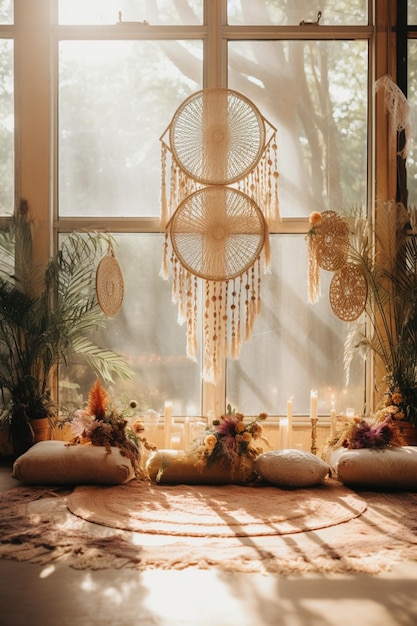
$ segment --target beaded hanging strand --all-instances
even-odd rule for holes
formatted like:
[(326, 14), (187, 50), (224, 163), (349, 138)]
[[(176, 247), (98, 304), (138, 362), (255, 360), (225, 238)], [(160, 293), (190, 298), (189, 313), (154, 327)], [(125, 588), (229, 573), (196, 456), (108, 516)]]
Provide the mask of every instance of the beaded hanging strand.
[(187, 275), (187, 291), (186, 295), (187, 299), (186, 304), (187, 330), (187, 357), (195, 361), (196, 360), (197, 350), (196, 323), (196, 312), (195, 277), (188, 272)]
[(203, 338), (204, 342), (203, 359), (203, 375), (204, 379), (209, 378), (211, 369), (211, 363), (209, 362), (210, 346), (210, 282), (207, 280), (204, 281), (205, 287), (205, 296), (204, 317)]
[(249, 339), (251, 332), (251, 306), (250, 291), (251, 285), (250, 287), (249, 269), (245, 274), (246, 278), (245, 285), (245, 340)]
[(161, 224), (164, 228), (168, 221), (167, 205), (166, 188), (166, 168), (167, 150), (167, 145), (163, 142), (161, 144)]
[(261, 262), (260, 255), (257, 260), (257, 300), (256, 313), (258, 316), (261, 312), (262, 305), (261, 296), (261, 284), (262, 280), (261, 273)]
[(236, 358), (238, 353), (237, 347), (236, 326), (236, 281), (237, 280), (233, 279), (232, 293), (231, 314), (231, 354), (232, 358)]

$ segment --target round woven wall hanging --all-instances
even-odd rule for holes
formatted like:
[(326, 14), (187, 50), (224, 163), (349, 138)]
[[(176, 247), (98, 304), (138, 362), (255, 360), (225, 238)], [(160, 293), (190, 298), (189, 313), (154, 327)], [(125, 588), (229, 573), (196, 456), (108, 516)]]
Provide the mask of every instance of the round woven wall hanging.
[(330, 271), (334, 271), (345, 265), (348, 256), (349, 236), (349, 230), (346, 221), (338, 214), (332, 211), (326, 211), (322, 213), (321, 223), (317, 226), (315, 236), (315, 247), (317, 262), (321, 269)]
[(194, 275), (207, 280), (218, 281), (232, 279), (242, 274), (255, 263), (264, 245), (267, 234), (267, 227), (263, 214), (254, 201), (241, 191), (228, 187), (214, 186), (201, 189), (188, 196), (179, 206), (174, 214), (170, 223), (170, 233), (173, 250), (181, 264)]
[(367, 283), (362, 270), (359, 266), (353, 263), (346, 263), (344, 266), (335, 272), (332, 278), (329, 289), (329, 298), (332, 309), (336, 316), (342, 320), (348, 322), (356, 320), (361, 314), (365, 308), (367, 297)]
[(248, 174), (257, 164), (265, 149), (265, 139), (266, 133), (264, 119), (255, 105), (240, 93), (227, 89), (204, 89), (188, 97), (178, 108), (173, 117), (169, 130), (170, 146), (176, 161), (186, 174), (199, 183), (210, 185), (219, 185), (230, 184), (239, 180)]
[(112, 317), (116, 315), (120, 309), (122, 305), (124, 293), (124, 285), (122, 273), (119, 264), (114, 255), (113, 249), (108, 254), (101, 259), (96, 270), (96, 291), (98, 302), (102, 310), (107, 316)]

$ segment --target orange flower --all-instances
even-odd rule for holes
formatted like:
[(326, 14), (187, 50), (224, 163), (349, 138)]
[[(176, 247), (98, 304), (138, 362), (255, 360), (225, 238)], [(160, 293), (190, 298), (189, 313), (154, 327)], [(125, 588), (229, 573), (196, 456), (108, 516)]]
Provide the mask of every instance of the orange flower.
[(320, 212), (314, 211), (310, 214), (309, 220), (311, 225), (314, 226), (318, 225), (321, 221), (322, 220), (322, 216)]
[(205, 437), (204, 442), (205, 447), (211, 450), (215, 447), (217, 443), (217, 439), (215, 435), (211, 434)]
[(392, 401), (395, 405), (399, 405), (401, 404), (403, 400), (402, 395), (400, 392), (394, 392), (392, 395)]

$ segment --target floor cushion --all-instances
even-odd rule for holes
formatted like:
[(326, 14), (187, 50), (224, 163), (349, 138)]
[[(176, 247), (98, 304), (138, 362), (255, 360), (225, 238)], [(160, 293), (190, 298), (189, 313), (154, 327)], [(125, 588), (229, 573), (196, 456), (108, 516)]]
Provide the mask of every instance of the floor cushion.
[(13, 465), (12, 476), (24, 484), (95, 484), (114, 485), (126, 483), (136, 476), (131, 462), (127, 457), (122, 455), (119, 448), (112, 447), (109, 454), (104, 446), (82, 445), (69, 446), (63, 441), (50, 440), (37, 443), (21, 456), (17, 458)]
[(147, 471), (150, 479), (161, 484), (246, 484), (256, 479), (257, 476), (253, 469), (253, 461), (245, 457), (241, 457), (241, 462), (239, 467), (232, 471), (230, 464), (223, 459), (215, 462), (208, 467), (200, 467), (198, 456), (184, 451), (167, 449), (155, 452), (149, 459), (147, 463)]
[(329, 466), (321, 459), (309, 452), (295, 449), (286, 449), (282, 450), (274, 450), (266, 452), (257, 457), (254, 464), (255, 470), (264, 480), (280, 487), (300, 488), (316, 485), (322, 482), (329, 472)]
[(417, 447), (411, 446), (378, 449), (352, 449), (338, 448), (329, 451), (327, 457), (331, 470), (332, 476), (346, 485), (357, 486), (366, 486), (380, 489), (413, 490), (417, 489)]

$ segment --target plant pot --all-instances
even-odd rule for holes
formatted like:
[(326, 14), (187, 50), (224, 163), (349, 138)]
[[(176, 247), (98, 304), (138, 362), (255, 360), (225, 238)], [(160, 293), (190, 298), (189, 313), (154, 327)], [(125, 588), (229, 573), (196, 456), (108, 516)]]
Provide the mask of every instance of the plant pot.
[(33, 438), (33, 444), (41, 441), (45, 441), (50, 439), (51, 433), (50, 422), (48, 418), (39, 418), (37, 419), (31, 419), (31, 425), (34, 433)]
[(10, 424), (10, 435), (13, 451), (13, 456), (16, 458), (25, 453), (34, 443), (33, 431), (27, 421), (15, 415)]
[(411, 422), (405, 421), (399, 421), (398, 424), (400, 432), (403, 438), (408, 446), (417, 446), (417, 431), (415, 427)]

